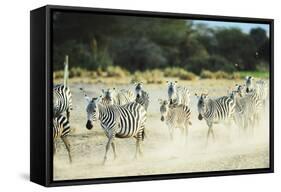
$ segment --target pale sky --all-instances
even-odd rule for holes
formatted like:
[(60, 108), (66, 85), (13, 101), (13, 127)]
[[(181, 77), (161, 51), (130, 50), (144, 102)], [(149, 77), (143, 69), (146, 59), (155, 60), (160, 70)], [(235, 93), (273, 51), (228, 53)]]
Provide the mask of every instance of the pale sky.
[(210, 27), (214, 27), (214, 28), (218, 27), (231, 28), (231, 27), (240, 28), (243, 32), (248, 33), (252, 28), (256, 28), (259, 27), (265, 30), (268, 36), (269, 34), (269, 30), (270, 26), (269, 24), (265, 24), (249, 23), (244, 23), (220, 21), (209, 21), (197, 20), (193, 20), (194, 24), (198, 24), (200, 23), (208, 25)]

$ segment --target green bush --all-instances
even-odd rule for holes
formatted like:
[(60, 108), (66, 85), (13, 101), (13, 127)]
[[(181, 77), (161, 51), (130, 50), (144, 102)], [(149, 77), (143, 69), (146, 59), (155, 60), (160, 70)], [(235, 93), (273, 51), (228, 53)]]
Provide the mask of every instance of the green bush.
[(232, 79), (238, 80), (236, 79), (241, 79), (241, 77), (240, 73), (236, 72), (235, 71), (232, 75)]
[(215, 74), (213, 72), (206, 70), (202, 70), (201, 74), (200, 75), (201, 78), (204, 79), (215, 79)]
[(144, 74), (144, 77), (146, 80), (148, 84), (160, 84), (164, 82), (163, 76), (164, 76), (163, 72), (157, 69), (153, 69), (155, 70), (146, 71)]
[(75, 68), (71, 68), (69, 72), (69, 78), (78, 77), (82, 77), (86, 76), (87, 71), (84, 69), (82, 69), (79, 67)]
[(207, 70), (203, 70), (200, 75), (201, 78), (204, 79), (240, 79), (241, 77), (240, 73), (238, 72), (230, 73), (226, 73), (228, 72), (222, 71), (212, 72)]
[(179, 73), (183, 70), (184, 70), (184, 69), (177, 67), (167, 67), (169, 68), (165, 68), (164, 71), (164, 76), (167, 77), (178, 77)]
[(126, 70), (118, 66), (110, 66), (106, 68), (106, 72), (108, 77), (118, 77), (123, 78), (129, 75), (129, 72)]
[(153, 69), (155, 70), (148, 70), (144, 72), (136, 71), (133, 75), (131, 82), (142, 82), (150, 84), (160, 84), (164, 82), (163, 76), (164, 76), (163, 72), (157, 69)]
[(232, 75), (228, 73), (223, 71), (218, 71), (214, 73), (215, 79), (231, 79), (232, 76), (230, 76)]
[(187, 71), (182, 68), (176, 67), (168, 67), (170, 68), (165, 68), (164, 71), (164, 76), (167, 77), (177, 77), (183, 80), (194, 80), (196, 79), (196, 75), (194, 73), (190, 72)]
[(197, 77), (194, 73), (186, 71), (185, 71), (179, 75), (179, 78), (182, 80), (195, 80)]
[(60, 71), (54, 71), (53, 76), (54, 79), (59, 79), (64, 78), (64, 71), (62, 70), (58, 70)]

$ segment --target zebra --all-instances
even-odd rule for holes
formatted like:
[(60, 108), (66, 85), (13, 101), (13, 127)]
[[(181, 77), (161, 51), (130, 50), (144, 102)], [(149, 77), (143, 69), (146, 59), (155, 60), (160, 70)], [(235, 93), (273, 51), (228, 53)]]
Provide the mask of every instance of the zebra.
[(260, 119), (262, 111), (266, 110), (265, 109), (265, 105), (268, 93), (268, 88), (266, 83), (262, 80), (257, 81), (254, 85), (254, 77), (248, 76), (245, 78), (246, 90), (246, 94), (247, 96), (255, 106), (255, 111), (251, 112), (254, 113), (254, 118), (253, 127), (257, 124), (259, 124)]
[(110, 105), (114, 105), (112, 104), (119, 105), (123, 105), (127, 103), (132, 102), (135, 100), (135, 96), (133, 92), (130, 90), (122, 89), (117, 91), (115, 88), (111, 88), (113, 89), (105, 89), (107, 90), (102, 89), (103, 96), (102, 101), (103, 104)]
[(168, 97), (170, 104), (178, 104), (178, 105), (182, 104), (188, 106), (190, 101), (190, 94), (189, 90), (185, 87), (179, 86), (177, 85), (177, 81), (172, 82), (167, 81), (168, 85)]
[(260, 99), (265, 100), (267, 98), (268, 94), (268, 87), (267, 83), (263, 80), (259, 80), (254, 83), (254, 77), (248, 76), (245, 78), (246, 90), (247, 94), (248, 93), (254, 90), (257, 90), (259, 94)]
[[(232, 94), (235, 93), (239, 95), (241, 97), (236, 97), (235, 100), (236, 104), (235, 109), (236, 107), (236, 117), (239, 116), (238, 121), (239, 126), (244, 128), (244, 130), (248, 129), (250, 127), (255, 127), (255, 126), (259, 120), (259, 114), (263, 106), (263, 103), (260, 97), (259, 90), (259, 89), (254, 88), (253, 89), (251, 85), (241, 85), (235, 84), (236, 87), (232, 93)], [(248, 88), (248, 90), (245, 90), (245, 87)]]
[(250, 76), (248, 76), (245, 78), (246, 90), (247, 93), (255, 91), (257, 92), (259, 99), (263, 101), (264, 103), (267, 98), (268, 94), (268, 87), (265, 81), (261, 80), (256, 81), (255, 85), (254, 82), (254, 77)]
[(198, 114), (198, 119), (200, 120), (205, 119), (206, 122), (208, 126), (207, 139), (208, 143), (209, 135), (212, 134), (212, 138), (215, 139), (215, 137), (213, 129), (213, 124), (218, 123), (219, 123), (226, 120), (230, 120), (233, 118), (233, 114), (235, 111), (235, 103), (231, 97), (227, 96), (223, 96), (216, 99), (212, 99), (208, 98), (208, 94), (203, 92), (200, 96), (196, 94), (195, 95), (197, 96), (198, 100), (197, 107), (199, 115)]
[(53, 88), (53, 116), (54, 118), (57, 117), (63, 113), (66, 112), (67, 119), (69, 120), (70, 114), (70, 110), (72, 110), (72, 95), (68, 86), (68, 55), (64, 64), (64, 84), (55, 85)]
[(252, 103), (248, 102), (247, 101), (247, 97), (243, 97), (242, 94), (242, 89), (243, 87), (239, 85), (236, 85), (236, 90), (234, 90), (230, 93), (229, 97), (233, 100), (235, 104), (233, 117), (234, 119), (235, 124), (240, 128), (244, 129), (245, 131), (248, 126), (251, 119), (251, 107), (253, 106)]
[(57, 117), (63, 113), (66, 112), (66, 115), (69, 121), (70, 115), (70, 110), (72, 110), (72, 96), (70, 90), (67, 86), (63, 85), (55, 85), (53, 89), (53, 116), (54, 118)]
[(145, 110), (147, 111), (149, 104), (149, 96), (147, 92), (143, 90), (143, 87), (142, 82), (138, 82), (140, 83), (135, 83), (135, 93), (136, 97), (135, 101), (140, 104), (144, 106)]
[(53, 118), (53, 146), (54, 154), (55, 156), (56, 148), (56, 140), (59, 138), (61, 138), (67, 150), (69, 158), (70, 164), (72, 161), (72, 159), (70, 149), (70, 145), (68, 140), (67, 137), (71, 131), (70, 126), (68, 119), (64, 116), (63, 115), (59, 115), (58, 117)]
[(181, 129), (182, 134), (184, 137), (184, 141), (186, 144), (186, 139), (188, 136), (188, 129), (191, 124), (192, 126), (191, 120), (190, 122), (191, 111), (189, 107), (185, 105), (180, 104), (180, 105), (171, 106), (168, 102), (169, 101), (165, 100), (159, 99), (160, 106), (161, 120), (162, 122), (166, 121), (165, 122), (168, 127), (171, 141), (173, 138), (174, 129), (177, 128)]
[(87, 119), (86, 128), (90, 130), (93, 128), (93, 122), (99, 120), (101, 126), (105, 132), (108, 139), (108, 141), (106, 145), (106, 149), (104, 157), (103, 164), (105, 164), (110, 146), (112, 147), (114, 155), (114, 159), (117, 157), (115, 144), (114, 141), (115, 138), (129, 138), (134, 137), (136, 140), (136, 149), (135, 158), (138, 158), (139, 154), (141, 157), (143, 153), (141, 146), (141, 144), (144, 139), (145, 133), (146, 111), (143, 106), (135, 102), (131, 102), (124, 105), (104, 105), (100, 103), (101, 97), (95, 98), (90, 99), (86, 94), (85, 98), (88, 103), (86, 110), (87, 114)]
[(257, 88), (259, 91), (259, 97), (262, 101), (263, 109), (265, 109), (265, 106), (266, 100), (268, 96), (268, 86), (265, 81), (261, 80), (258, 80), (256, 83)]
[(235, 86), (234, 92), (236, 93), (241, 97), (243, 97), (245, 95), (244, 92), (245, 85), (241, 85), (237, 84)]

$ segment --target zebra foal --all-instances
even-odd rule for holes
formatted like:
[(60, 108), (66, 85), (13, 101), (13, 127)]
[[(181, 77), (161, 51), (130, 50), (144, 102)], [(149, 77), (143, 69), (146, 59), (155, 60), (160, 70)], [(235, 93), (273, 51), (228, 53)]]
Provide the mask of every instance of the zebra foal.
[(167, 100), (163, 100), (159, 99), (160, 106), (161, 120), (162, 122), (166, 121), (165, 122), (168, 127), (171, 140), (173, 140), (174, 129), (178, 128), (180, 129), (184, 138), (184, 142), (186, 143), (186, 140), (188, 136), (188, 130), (190, 125), (192, 125), (191, 120), (190, 122), (191, 111), (189, 107), (185, 105), (179, 104), (181, 105), (176, 105), (172, 106), (169, 104)]

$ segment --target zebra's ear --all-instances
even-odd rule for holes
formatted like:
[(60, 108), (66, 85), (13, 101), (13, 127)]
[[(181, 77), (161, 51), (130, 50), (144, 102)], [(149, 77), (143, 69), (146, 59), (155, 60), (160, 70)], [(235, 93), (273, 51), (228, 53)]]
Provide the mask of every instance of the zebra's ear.
[(89, 96), (88, 96), (83, 88), (81, 88), (79, 89), (83, 92), (84, 96), (85, 99), (88, 104), (91, 100)]
[(102, 96), (98, 97), (93, 97), (91, 101), (91, 102), (95, 102), (98, 103), (102, 97)]
[(246, 75), (245, 80), (248, 80), (249, 76), (247, 76)]

